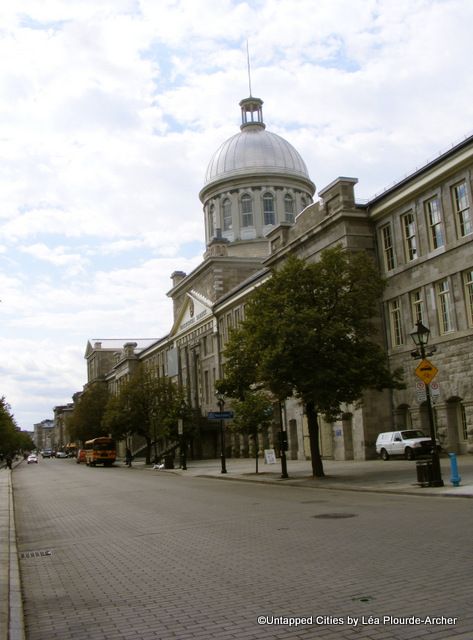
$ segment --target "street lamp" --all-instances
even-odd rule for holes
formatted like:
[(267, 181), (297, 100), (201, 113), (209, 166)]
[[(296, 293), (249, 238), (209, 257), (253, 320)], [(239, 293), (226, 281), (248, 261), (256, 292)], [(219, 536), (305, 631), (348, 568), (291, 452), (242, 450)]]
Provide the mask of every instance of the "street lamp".
[[(221, 459), (221, 473), (223, 474), (227, 473), (226, 467), (225, 448), (225, 443), (224, 420), (222, 416), (220, 418), (220, 437)], [(223, 394), (217, 392), (217, 403), (219, 407), (220, 413), (222, 414), (224, 409), (225, 403), (225, 398)]]
[[(430, 429), (431, 445), (432, 475), (429, 485), (436, 487), (445, 486), (441, 474), (440, 462), (437, 447), (434, 418), (430, 390), (430, 384), (424, 381), (426, 393), (426, 402)], [(426, 357), (426, 348), (430, 335), (430, 330), (419, 320), (416, 325), (416, 329), (410, 334), (423, 361)]]

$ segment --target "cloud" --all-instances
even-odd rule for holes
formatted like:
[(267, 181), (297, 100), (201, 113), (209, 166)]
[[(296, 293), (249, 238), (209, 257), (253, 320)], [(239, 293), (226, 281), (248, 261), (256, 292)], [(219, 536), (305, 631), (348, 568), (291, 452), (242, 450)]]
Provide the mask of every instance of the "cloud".
[(240, 121), (239, 100), (248, 94), (246, 39), (250, 46), (252, 93), (264, 99), (264, 117), (268, 129), (285, 137), (301, 153), (319, 190), (339, 175), (358, 176), (357, 197), (366, 199), (470, 132), (472, 81), (471, 76), (473, 4), (465, 0), (365, 0), (362, 5), (346, 0), (111, 0), (43, 0), (19, 0), (0, 7), (0, 203), (0, 321), (8, 355), (3, 365), (8, 399), (24, 423), (41, 420), (85, 382), (83, 348), (89, 336), (163, 336), (171, 326), (170, 275), (177, 268), (188, 272), (199, 263), (204, 249), (203, 212), (198, 197), (210, 157), (225, 139), (238, 132)]

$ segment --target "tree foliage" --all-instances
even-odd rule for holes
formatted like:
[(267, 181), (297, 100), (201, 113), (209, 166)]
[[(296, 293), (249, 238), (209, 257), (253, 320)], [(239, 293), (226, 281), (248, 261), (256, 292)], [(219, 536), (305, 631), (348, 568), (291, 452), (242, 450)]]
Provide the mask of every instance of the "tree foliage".
[(11, 455), (15, 452), (22, 451), (30, 451), (36, 447), (29, 434), (20, 430), (9, 405), (4, 397), (0, 397), (0, 453), (4, 455)]
[(272, 277), (255, 290), (245, 309), (245, 321), (231, 335), (225, 351), (225, 380), (221, 388), (229, 395), (242, 399), (250, 388), (267, 388), (280, 400), (295, 394), (303, 402), (307, 415), (314, 475), (324, 476), (318, 441), (318, 413), (334, 418), (340, 413), (340, 403), (352, 403), (360, 399), (364, 390), (370, 388), (379, 389), (402, 386), (399, 372), (390, 372), (386, 354), (374, 338), (377, 330), (378, 306), (385, 283), (367, 252), (349, 253), (339, 246), (323, 251), (318, 262), (311, 264), (291, 256), (281, 269), (272, 273)]
[(67, 418), (67, 426), (72, 440), (85, 442), (86, 440), (101, 436), (108, 435), (107, 427), (104, 423), (104, 415), (110, 395), (106, 383), (101, 382), (97, 382), (86, 388), (75, 404), (72, 415)]
[(151, 458), (151, 448), (153, 444), (168, 438), (177, 438), (177, 427), (178, 419), (185, 410), (185, 400), (183, 391), (170, 379), (166, 377), (158, 377), (154, 370), (147, 370), (140, 364), (128, 379), (121, 387), (118, 394), (110, 399), (106, 411), (104, 423), (113, 436), (119, 439), (134, 435), (141, 436), (145, 440), (147, 448), (146, 461), (149, 465)]

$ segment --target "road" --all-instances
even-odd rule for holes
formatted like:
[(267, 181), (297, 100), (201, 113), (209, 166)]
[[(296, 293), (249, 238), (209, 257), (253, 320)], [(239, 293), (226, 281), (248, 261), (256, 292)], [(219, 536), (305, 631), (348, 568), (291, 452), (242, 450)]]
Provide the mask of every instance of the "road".
[(17, 468), (13, 475), (14, 493), (27, 640), (173, 640), (348, 639), (465, 639), (473, 637), (471, 530), (473, 524), (472, 501), (453, 498), (419, 497), (336, 491), (182, 476), (125, 468), (88, 468), (71, 460), (49, 460)]

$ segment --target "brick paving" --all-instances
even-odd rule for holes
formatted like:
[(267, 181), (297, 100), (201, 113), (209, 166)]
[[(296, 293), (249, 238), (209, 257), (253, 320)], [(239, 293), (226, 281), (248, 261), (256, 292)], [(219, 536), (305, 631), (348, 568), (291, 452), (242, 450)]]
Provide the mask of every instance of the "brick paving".
[[(13, 473), (17, 531), (27, 640), (208, 640), (323, 639), (462, 640), (473, 637), (471, 538), (473, 519), (471, 500), (361, 493), (259, 483), (225, 482), (176, 474), (144, 472), (136, 468), (89, 469), (70, 460), (45, 460), (34, 466), (23, 465)], [(387, 616), (441, 616), (458, 618), (456, 625), (368, 623), (370, 618)], [(258, 616), (271, 618), (312, 616), (312, 623), (296, 627), (285, 624), (258, 624)], [(364, 620), (365, 624), (350, 625), (347, 616)], [(25, 554), (32, 551), (51, 551), (48, 555)]]

